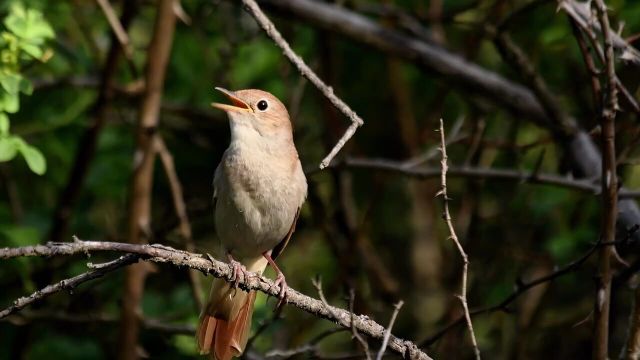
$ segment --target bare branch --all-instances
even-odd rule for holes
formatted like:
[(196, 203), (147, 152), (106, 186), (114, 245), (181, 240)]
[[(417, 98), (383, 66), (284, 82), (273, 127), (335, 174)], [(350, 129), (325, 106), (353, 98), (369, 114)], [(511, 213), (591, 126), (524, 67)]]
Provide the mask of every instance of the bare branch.
[[(162, 245), (135, 244), (111, 242), (81, 241), (76, 238), (74, 242), (66, 243), (50, 243), (43, 245), (13, 248), (0, 248), (0, 259), (6, 259), (27, 256), (59, 256), (89, 253), (99, 251), (112, 251), (137, 255), (136, 257), (146, 261), (166, 264), (180, 268), (191, 268), (219, 278), (230, 279), (232, 272), (228, 264), (206, 256), (178, 250)], [(311, 314), (334, 322), (344, 328), (351, 329), (352, 322), (358, 332), (380, 341), (384, 338), (385, 328), (366, 316), (356, 315), (352, 318), (349, 311), (329, 305), (324, 301), (312, 298), (290, 288), (287, 294), (287, 303)], [(431, 359), (427, 354), (423, 352), (412, 342), (390, 335), (388, 348), (408, 359), (424, 360)], [(279, 288), (275, 286), (273, 281), (265, 277), (258, 275), (239, 280), (239, 288), (245, 291), (257, 290), (274, 297), (279, 297)]]
[[(601, 193), (601, 187), (591, 180), (585, 179), (577, 179), (565, 176), (551, 174), (537, 173), (534, 171), (529, 171), (509, 169), (500, 169), (480, 167), (463, 166), (461, 167), (448, 167), (448, 176), (461, 177), (512, 180), (524, 183), (550, 185), (575, 190), (596, 195)], [(347, 158), (341, 163), (335, 163), (336, 167), (344, 166), (348, 168), (356, 168), (395, 172), (408, 176), (412, 176), (420, 178), (428, 178), (439, 177), (441, 173), (441, 169), (433, 167), (406, 167), (403, 162), (384, 159)], [(621, 189), (618, 194), (619, 198), (636, 198), (640, 197), (640, 190), (633, 190)]]
[(102, 10), (118, 41), (122, 47), (127, 58), (127, 59), (131, 59), (133, 54), (133, 50), (127, 33), (124, 27), (120, 22), (113, 8), (108, 0), (96, 0)]
[[(156, 4), (156, 13), (152, 37), (147, 52), (147, 65), (145, 75), (145, 90), (141, 100), (139, 114), (135, 134), (136, 142), (134, 156), (134, 168), (129, 195), (128, 234), (128, 242), (135, 244), (141, 244), (150, 242), (152, 192), (155, 167), (157, 130), (165, 78), (171, 52), (176, 21), (174, 10), (174, 0), (159, 0)], [(119, 360), (137, 360), (136, 350), (138, 346), (140, 304), (143, 296), (147, 268), (140, 264), (126, 268), (119, 344)]]
[(83, 283), (103, 276), (110, 272), (134, 263), (138, 261), (139, 255), (133, 254), (128, 254), (97, 268), (77, 276), (63, 280), (55, 284), (49, 285), (44, 288), (39, 290), (28, 296), (19, 298), (10, 306), (0, 312), (0, 319), (12, 314), (35, 302), (58, 292), (66, 290), (71, 290)]
[(255, 0), (242, 0), (249, 12), (272, 40), (281, 48), (284, 54), (289, 60), (299, 71), (302, 75), (308, 79), (330, 100), (332, 104), (351, 120), (352, 124), (348, 128), (329, 153), (320, 163), (320, 169), (324, 169), (329, 165), (331, 161), (355, 133), (358, 127), (362, 126), (364, 122), (347, 104), (334, 94), (333, 89), (325, 84), (306, 64), (301, 57), (294, 52), (286, 41), (268, 18), (262, 11)]
[[(77, 324), (101, 323), (116, 324), (120, 321), (116, 316), (98, 313), (81, 314), (56, 311), (38, 310), (23, 310), (4, 319), (5, 321), (18, 326), (32, 322), (50, 321), (57, 322)], [(195, 335), (195, 327), (191, 324), (175, 324), (164, 322), (158, 319), (148, 318), (144, 318), (140, 321), (145, 329), (170, 334)]]
[(384, 355), (388, 342), (390, 334), (397, 316), (404, 303), (402, 300), (394, 305), (394, 309), (388, 326), (380, 349), (376, 357), (376, 360), (381, 360)]
[[(193, 241), (191, 227), (187, 213), (182, 190), (182, 186), (175, 169), (173, 157), (166, 146), (161, 136), (155, 136), (156, 147), (156, 151), (160, 159), (166, 174), (171, 190), (172, 197), (176, 214), (178, 218), (180, 235), (185, 243), (186, 251), (195, 252), (195, 245)], [(199, 312), (203, 307), (203, 300), (204, 296), (199, 281), (197, 271), (191, 269), (189, 272), (190, 285), (192, 290), (194, 301)]]
[(449, 200), (447, 192), (447, 186), (446, 179), (448, 167), (448, 158), (446, 150), (446, 140), (444, 130), (443, 120), (440, 118), (440, 132), (442, 159), (441, 162), (441, 188), (435, 196), (441, 195), (443, 199), (444, 212), (443, 217), (447, 225), (450, 235), (450, 239), (454, 242), (463, 261), (463, 265), (461, 287), (461, 293), (458, 297), (461, 303), (474, 350), (476, 359), (481, 360), (481, 355), (477, 343), (469, 311), (467, 299), (467, 286), (468, 268), (469, 262), (467, 254), (459, 241), (452, 223), (452, 219), (449, 208)]
[[(602, 173), (601, 178), (603, 208), (601, 238), (603, 242), (610, 243), (615, 241), (616, 233), (616, 224), (618, 211), (617, 204), (617, 198), (618, 184), (616, 166), (615, 131), (615, 119), (618, 106), (616, 77), (615, 72), (615, 61), (613, 49), (613, 35), (610, 28), (604, 0), (595, 0), (598, 17), (604, 40), (606, 73), (605, 73), (607, 96), (602, 109), (601, 120)], [(611, 264), (611, 257), (614, 253), (613, 245), (605, 245), (600, 250), (599, 268), (596, 280), (597, 285), (595, 298), (593, 352), (594, 359), (604, 360), (608, 359), (609, 331), (609, 319), (612, 275)]]

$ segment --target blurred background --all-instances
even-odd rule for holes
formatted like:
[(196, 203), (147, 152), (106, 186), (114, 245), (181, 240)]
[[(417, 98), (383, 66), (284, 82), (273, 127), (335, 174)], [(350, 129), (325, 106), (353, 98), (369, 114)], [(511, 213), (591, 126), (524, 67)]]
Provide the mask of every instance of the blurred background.
[[(293, 48), (366, 122), (328, 169), (320, 171), (318, 165), (350, 123), (314, 86), (304, 79), (237, 1), (186, 0), (66, 1), (22, 0), (0, 3), (0, 192), (0, 246), (13, 247), (73, 239), (154, 243), (219, 256), (211, 205), (213, 172), (230, 139), (226, 115), (208, 105), (223, 98), (213, 86), (231, 89), (259, 88), (277, 95), (288, 107), (295, 129), (295, 141), (309, 181), (309, 194), (293, 238), (279, 261), (290, 286), (317, 299), (311, 279), (319, 275), (329, 303), (348, 309), (352, 291), (354, 312), (364, 314), (386, 326), (397, 301), (404, 301), (392, 333), (415, 342), (434, 358), (473, 359), (473, 349), (465, 325), (446, 328), (463, 314), (458, 300), (462, 262), (442, 220), (442, 199), (434, 197), (439, 188), (439, 119), (444, 119), (451, 169), (448, 192), (455, 229), (470, 258), (468, 300), (471, 310), (493, 308), (472, 316), (480, 349), (486, 359), (577, 359), (590, 357), (597, 255), (585, 256), (600, 238), (601, 199), (590, 191), (526, 180), (519, 172), (598, 177), (598, 156), (576, 145), (577, 137), (592, 145), (599, 143), (598, 115), (601, 107), (577, 39), (589, 40), (555, 1), (543, 0), (337, 0), (271, 0), (258, 2)], [(119, 356), (126, 322), (120, 319), (131, 289), (127, 280), (136, 270), (145, 272), (140, 303), (141, 322), (134, 354), (156, 359), (193, 358), (197, 353), (192, 333), (211, 279), (169, 266), (156, 265), (118, 271), (68, 292), (61, 292), (0, 321), (0, 359), (105, 359)], [(258, 294), (248, 358), (362, 358), (361, 348), (348, 331), (334, 332), (336, 325), (287, 305), (278, 317), (273, 311), (276, 301)], [(0, 308), (53, 282), (88, 271), (86, 263), (113, 260), (114, 254), (98, 253), (88, 257), (18, 258), (0, 262)], [(617, 125), (618, 170), (625, 188), (639, 188), (638, 112), (633, 103), (640, 78), (636, 65), (620, 62), (617, 71), (630, 96), (621, 96)], [(631, 268), (615, 261), (609, 334), (611, 356), (618, 356), (626, 339), (633, 302), (634, 246), (627, 246), (619, 251)], [(632, 47), (640, 29), (640, 2), (625, 0), (608, 1), (612, 26)], [(584, 260), (568, 272), (523, 293), (516, 287), (577, 260)], [(117, 38), (105, 14), (112, 14), (124, 32)], [(496, 177), (481, 173), (487, 169), (505, 169), (512, 176)], [(543, 101), (533, 78), (542, 81), (551, 101)], [(628, 231), (635, 222), (633, 217), (618, 227)], [(308, 346), (308, 350), (285, 354), (278, 352)], [(516, 291), (518, 297), (494, 308)], [(371, 350), (377, 350), (380, 342), (369, 340)], [(632, 199), (623, 205), (638, 210)], [(360, 28), (359, 18), (373, 27)]]

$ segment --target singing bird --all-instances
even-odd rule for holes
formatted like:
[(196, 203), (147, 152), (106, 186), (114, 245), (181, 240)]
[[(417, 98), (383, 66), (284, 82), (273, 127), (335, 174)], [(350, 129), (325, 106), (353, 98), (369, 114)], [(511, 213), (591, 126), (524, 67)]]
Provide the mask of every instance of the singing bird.
[(295, 228), (300, 209), (306, 198), (307, 184), (293, 139), (292, 125), (286, 108), (276, 97), (265, 91), (253, 89), (232, 92), (222, 88), (216, 88), (228, 97), (230, 104), (213, 103), (212, 106), (225, 111), (228, 115), (231, 132), (231, 140), (214, 174), (214, 201), (216, 231), (233, 269), (235, 282), (229, 283), (221, 279), (214, 279), (208, 301), (201, 315), (197, 335), (197, 341), (201, 354), (209, 354), (213, 359), (226, 360), (242, 354), (247, 343), (256, 293), (242, 291), (236, 288), (240, 276), (246, 277), (253, 273), (262, 274), (268, 263), (277, 271), (276, 286), (280, 286), (280, 300), (285, 299), (287, 286), (284, 276), (274, 261), (286, 246)]

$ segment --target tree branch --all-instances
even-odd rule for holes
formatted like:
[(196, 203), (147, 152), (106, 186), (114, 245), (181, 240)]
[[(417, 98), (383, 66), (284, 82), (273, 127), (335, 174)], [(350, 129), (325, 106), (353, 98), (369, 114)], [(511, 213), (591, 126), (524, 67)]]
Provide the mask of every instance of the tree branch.
[(442, 216), (446, 223), (449, 233), (449, 237), (454, 243), (463, 261), (462, 277), (461, 282), (461, 293), (457, 296), (459, 299), (463, 308), (463, 312), (470, 335), (476, 359), (480, 360), (481, 356), (475, 335), (472, 323), (467, 300), (467, 288), (468, 268), (469, 262), (468, 257), (457, 236), (452, 221), (451, 214), (449, 208), (449, 198), (447, 192), (447, 184), (448, 158), (446, 150), (446, 144), (443, 121), (444, 120), (440, 119), (440, 126), (439, 130), (440, 134), (441, 146), (440, 150), (442, 154), (441, 165), (441, 187), (436, 196), (442, 196), (444, 210)]
[(244, 4), (249, 12), (272, 40), (281, 48), (284, 54), (289, 60), (299, 71), (302, 75), (308, 79), (330, 100), (332, 104), (351, 120), (352, 124), (347, 129), (343, 135), (325, 158), (321, 162), (319, 166), (322, 169), (326, 168), (337, 154), (355, 133), (358, 127), (362, 126), (364, 122), (347, 104), (334, 94), (333, 89), (325, 84), (306, 64), (301, 57), (296, 54), (265, 14), (264, 14), (255, 0), (242, 0)]
[[(208, 256), (175, 249), (157, 244), (151, 245), (90, 241), (81, 241), (76, 238), (74, 242), (66, 243), (50, 243), (43, 245), (13, 248), (0, 248), (0, 259), (7, 259), (28, 256), (67, 256), (102, 251), (112, 251), (131, 254), (137, 259), (158, 263), (166, 264), (180, 268), (191, 268), (229, 281), (232, 275), (232, 269), (225, 263)], [(334, 322), (347, 329), (351, 329), (352, 321), (352, 316), (349, 311), (326, 304), (321, 301), (305, 295), (293, 289), (288, 289), (287, 303), (311, 314)], [(388, 348), (406, 358), (424, 360), (431, 359), (427, 354), (419, 350), (416, 345), (409, 341), (390, 335)], [(272, 280), (265, 277), (256, 275), (247, 279), (240, 279), (239, 286), (243, 291), (257, 290), (274, 297), (278, 297), (279, 289)], [(359, 332), (379, 341), (383, 340), (386, 328), (364, 315), (354, 315), (353, 320), (353, 325)]]
[[(601, 178), (603, 211), (602, 212), (602, 226), (601, 239), (606, 243), (613, 243), (616, 237), (617, 205), (617, 197), (618, 185), (616, 163), (615, 134), (615, 118), (618, 107), (617, 90), (615, 70), (615, 61), (613, 49), (613, 36), (610, 29), (606, 6), (603, 0), (595, 0), (597, 12), (604, 40), (606, 73), (605, 71), (607, 97), (602, 109), (601, 120), (602, 173)], [(614, 250), (613, 245), (605, 245), (600, 250), (599, 257), (599, 269), (596, 278), (597, 284), (594, 309), (593, 359), (608, 360), (609, 330), (609, 318), (611, 295), (611, 283), (612, 279), (611, 260)]]
[[(156, 14), (153, 33), (147, 53), (147, 66), (145, 76), (145, 91), (140, 106), (139, 117), (135, 133), (136, 145), (134, 156), (134, 170), (129, 193), (128, 241), (133, 244), (148, 243), (151, 229), (151, 211), (153, 179), (153, 172), (155, 163), (157, 130), (165, 77), (171, 51), (176, 20), (174, 9), (174, 0), (159, 0), (156, 6)], [(137, 354), (139, 326), (140, 303), (143, 297), (145, 280), (148, 268), (139, 264), (126, 268), (126, 273), (122, 306), (122, 312), (119, 345), (119, 359), (124, 360), (134, 360), (138, 358)]]
[(58, 292), (66, 290), (71, 290), (83, 283), (103, 276), (108, 273), (128, 265), (130, 265), (138, 261), (139, 256), (135, 254), (128, 254), (106, 264), (99, 266), (92, 270), (77, 276), (63, 280), (55, 284), (49, 285), (42, 289), (35, 292), (28, 296), (19, 298), (10, 306), (0, 312), (0, 319), (4, 318), (16, 312), (33, 303)]
[[(525, 183), (556, 186), (596, 195), (601, 193), (601, 187), (592, 180), (584, 179), (577, 179), (565, 176), (550, 174), (539, 173), (535, 171), (530, 171), (510, 169), (502, 169), (466, 166), (458, 167), (448, 167), (448, 175), (455, 177), (482, 178), (491, 179), (513, 180)], [(422, 166), (418, 167), (412, 166), (406, 166), (404, 162), (382, 159), (351, 158), (347, 158), (342, 161), (331, 166), (338, 167), (344, 166), (348, 168), (359, 169), (357, 168), (399, 173), (408, 176), (412, 176), (425, 179), (439, 177), (441, 173), (441, 169), (434, 167), (430, 167)], [(633, 190), (623, 189), (618, 192), (618, 198), (640, 198), (640, 190)]]

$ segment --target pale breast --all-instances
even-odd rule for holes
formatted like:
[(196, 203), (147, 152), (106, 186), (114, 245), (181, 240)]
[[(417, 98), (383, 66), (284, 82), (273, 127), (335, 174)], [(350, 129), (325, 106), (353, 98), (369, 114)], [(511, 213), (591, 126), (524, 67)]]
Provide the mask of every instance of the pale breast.
[(217, 170), (214, 182), (216, 190), (216, 203), (215, 216), (217, 232), (224, 247), (236, 257), (253, 257), (272, 249), (283, 239), (290, 229), (297, 211), (306, 198), (307, 184), (297, 156), (291, 161), (285, 161), (281, 158), (275, 158), (271, 155), (247, 151), (241, 147), (229, 146)]

